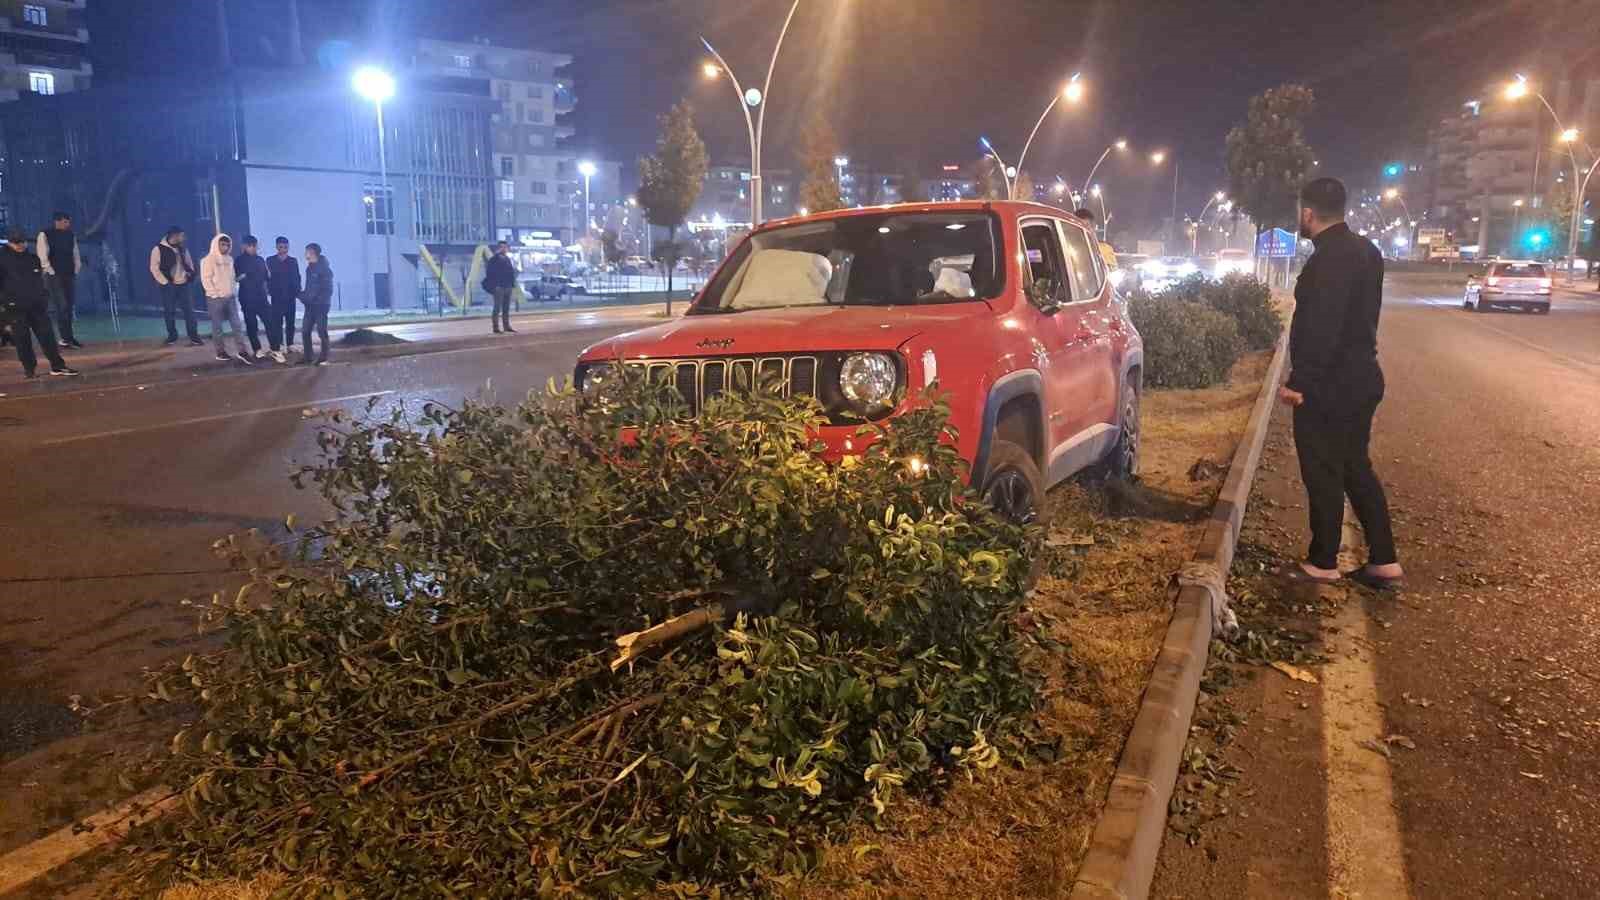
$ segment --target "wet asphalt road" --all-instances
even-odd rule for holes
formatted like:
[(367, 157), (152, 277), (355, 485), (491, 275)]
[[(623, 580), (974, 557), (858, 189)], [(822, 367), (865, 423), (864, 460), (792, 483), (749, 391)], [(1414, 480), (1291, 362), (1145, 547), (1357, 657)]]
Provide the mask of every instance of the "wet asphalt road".
[(302, 411), (336, 405), (354, 410), (375, 394), (383, 406), (484, 395), (506, 404), (569, 374), (580, 348), (609, 335), (650, 323), (648, 319), (573, 320), (566, 328), (545, 323), (542, 330), (427, 354), (377, 359), (336, 352), (332, 367), (223, 371), (185, 380), (76, 388), (46, 395), (0, 398), (0, 686), (0, 765), (74, 728), (62, 704), (71, 693), (92, 697), (137, 687), (140, 670), (175, 656), (193, 631), (194, 611), (178, 605), (184, 597), (203, 597), (230, 584), (209, 546), (219, 536), (253, 527), (281, 540), (286, 513), (313, 522), (324, 512), (316, 495), (293, 489), (286, 475), (315, 454), (313, 432)]
[[(1600, 876), (1600, 542), (1600, 296), (1558, 298), (1550, 316), (1462, 312), (1457, 285), (1396, 275), (1390, 279), (1380, 345), (1390, 388), (1375, 430), (1374, 455), (1393, 500), (1401, 549), (1414, 590), (1373, 610), (1386, 624), (1374, 648), (1377, 688), (1389, 729), (1411, 736), (1420, 748), (1394, 767), (1394, 791), (1411, 894), (1420, 897), (1596, 897)], [(284, 476), (314, 451), (301, 410), (387, 391), (383, 403), (457, 399), (483, 390), (505, 402), (568, 372), (577, 349), (623, 327), (610, 325), (564, 334), (549, 333), (431, 355), (352, 361), (321, 370), (288, 370), (0, 400), (0, 686), (0, 764), (73, 728), (58, 712), (64, 696), (131, 689), (141, 668), (180, 654), (194, 617), (176, 602), (228, 584), (208, 546), (218, 535), (251, 527), (279, 535), (285, 513), (313, 519), (321, 512), (314, 496), (294, 491)], [(1272, 862), (1290, 868), (1323, 866), (1320, 849)], [(1206, 893), (1193, 883), (1186, 896), (1240, 896)]]
[[(1168, 834), (1152, 896), (1165, 898), (1334, 897), (1383, 865), (1371, 855), (1351, 855), (1347, 836), (1381, 834), (1380, 844), (1403, 862), (1403, 890), (1385, 891), (1384, 898), (1588, 898), (1600, 893), (1600, 568), (1600, 294), (1557, 295), (1550, 315), (1465, 312), (1456, 283), (1399, 275), (1388, 278), (1379, 349), (1389, 388), (1374, 427), (1373, 459), (1389, 493), (1409, 589), (1399, 597), (1358, 597), (1357, 624), (1335, 638), (1321, 625), (1330, 644), (1357, 645), (1357, 666), (1370, 673), (1381, 737), (1403, 735), (1415, 749), (1393, 744), (1383, 792), (1330, 764), (1327, 747), (1350, 745), (1356, 754), (1375, 754), (1335, 725), (1356, 700), (1323, 686), (1307, 687), (1268, 671), (1237, 692), (1245, 722), (1227, 759), (1240, 770), (1231, 812), (1192, 848)], [(1282, 531), (1276, 549), (1291, 558), (1305, 547), (1304, 501), (1287, 429), (1280, 421), (1252, 512)], [(1377, 809), (1392, 795), (1394, 815), (1350, 815), (1349, 807)]]

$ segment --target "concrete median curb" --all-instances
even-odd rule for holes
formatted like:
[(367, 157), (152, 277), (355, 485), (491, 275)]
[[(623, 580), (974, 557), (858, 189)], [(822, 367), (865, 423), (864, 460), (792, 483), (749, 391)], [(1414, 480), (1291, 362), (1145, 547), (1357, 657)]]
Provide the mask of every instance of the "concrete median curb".
[(1074, 900), (1129, 900), (1148, 896), (1166, 826), (1168, 805), (1176, 780), (1214, 628), (1228, 614), (1223, 590), (1257, 468), (1260, 460), (1287, 357), (1287, 329), (1279, 341), (1244, 432), (1192, 562), (1176, 578), (1180, 586), (1175, 609), (1149, 681), (1071, 895)]

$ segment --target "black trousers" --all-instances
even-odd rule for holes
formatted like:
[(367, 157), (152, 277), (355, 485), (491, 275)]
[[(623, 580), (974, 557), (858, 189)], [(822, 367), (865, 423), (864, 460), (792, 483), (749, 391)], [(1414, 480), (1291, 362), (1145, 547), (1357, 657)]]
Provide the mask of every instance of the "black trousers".
[(32, 374), (36, 371), (37, 359), (33, 347), (33, 340), (37, 339), (53, 369), (65, 368), (66, 364), (57, 347), (57, 339), (51, 323), (48, 307), (44, 304), (18, 308), (12, 326), (18, 357), (26, 373)]
[(68, 342), (75, 341), (73, 329), (75, 298), (75, 276), (58, 274), (49, 278), (51, 294), (56, 307), (58, 333), (60, 340)]
[(270, 299), (270, 314), (277, 319), (286, 350), (294, 343), (296, 334), (296, 310), (297, 298), (292, 294), (282, 296), (273, 295)]
[(509, 313), (513, 288), (497, 288), (492, 292), (493, 302), (491, 320), (494, 331), (498, 333), (503, 329), (510, 330)]
[(328, 325), (330, 306), (325, 304), (307, 304), (303, 318), (303, 345), (304, 359), (309, 362), (312, 358), (313, 348), (312, 337), (314, 332), (320, 336), (322, 347), (321, 360), (327, 360), (330, 347)]
[(181, 309), (184, 316), (188, 337), (193, 341), (199, 340), (196, 318), (192, 298), (192, 283), (187, 282), (182, 284), (169, 283), (160, 286), (168, 340), (175, 341), (178, 336), (175, 320), (175, 313)]
[(1302, 478), (1307, 491), (1311, 540), (1307, 561), (1314, 567), (1336, 569), (1341, 537), (1345, 497), (1349, 500), (1366, 536), (1369, 565), (1384, 565), (1397, 562), (1392, 526), (1385, 492), (1371, 464), (1369, 450), (1373, 417), (1382, 395), (1367, 403), (1344, 410), (1318, 410), (1315, 405), (1303, 405), (1294, 409), (1293, 429)]
[(258, 325), (264, 326), (269, 348), (275, 352), (279, 350), (283, 339), (281, 316), (276, 315), (269, 301), (264, 298), (246, 302), (241, 301), (241, 307), (249, 343), (253, 351), (261, 350)]

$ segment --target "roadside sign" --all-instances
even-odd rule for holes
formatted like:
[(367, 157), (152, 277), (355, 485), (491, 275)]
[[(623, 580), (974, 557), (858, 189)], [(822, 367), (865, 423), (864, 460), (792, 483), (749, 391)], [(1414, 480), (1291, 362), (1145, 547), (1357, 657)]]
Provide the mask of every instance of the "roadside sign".
[(1297, 241), (1295, 235), (1284, 229), (1274, 228), (1257, 235), (1256, 248), (1256, 257), (1261, 258), (1268, 258), (1279, 259), (1296, 257), (1297, 251)]
[(1457, 260), (1461, 259), (1461, 248), (1457, 245), (1440, 241), (1428, 244), (1427, 258), (1432, 259)]
[(1417, 231), (1416, 238), (1416, 244), (1420, 246), (1424, 245), (1445, 244), (1449, 243), (1448, 236), (1448, 230), (1443, 228), (1422, 228)]

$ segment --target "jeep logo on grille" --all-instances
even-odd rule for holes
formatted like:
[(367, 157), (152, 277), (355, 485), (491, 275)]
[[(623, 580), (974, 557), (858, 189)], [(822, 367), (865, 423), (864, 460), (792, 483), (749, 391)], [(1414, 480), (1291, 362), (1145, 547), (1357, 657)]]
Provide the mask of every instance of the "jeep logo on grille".
[(726, 350), (734, 344), (735, 339), (731, 338), (705, 338), (695, 345), (697, 349), (711, 349)]

